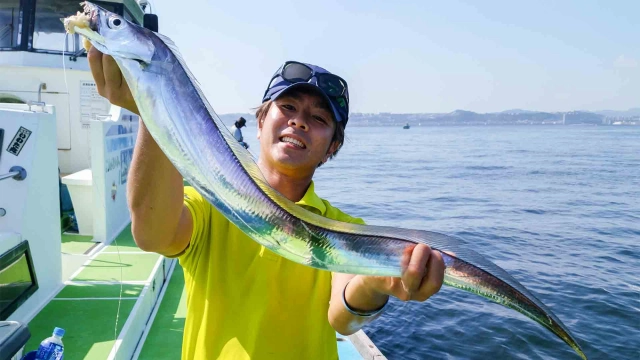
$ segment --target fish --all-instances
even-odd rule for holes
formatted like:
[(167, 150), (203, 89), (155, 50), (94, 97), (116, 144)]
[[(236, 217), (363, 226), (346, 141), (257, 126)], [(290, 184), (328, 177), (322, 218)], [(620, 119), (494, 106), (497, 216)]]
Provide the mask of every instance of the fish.
[(131, 91), (143, 122), (158, 145), (180, 173), (203, 197), (230, 221), (252, 239), (280, 256), (302, 265), (334, 272), (367, 275), (401, 277), (403, 252), (409, 247), (422, 243), (441, 252), (446, 268), (443, 284), (476, 294), (520, 313), (540, 324), (564, 341), (583, 359), (588, 359), (577, 341), (557, 316), (511, 275), (472, 249), (462, 239), (431, 231), (346, 223), (325, 218), (296, 205), (270, 186), (260, 171), (251, 153), (235, 140), (207, 100), (197, 80), (189, 70), (175, 43), (167, 37), (135, 24), (90, 2), (83, 2), (84, 11), (64, 20), (67, 31), (82, 34), (97, 49), (115, 59)]

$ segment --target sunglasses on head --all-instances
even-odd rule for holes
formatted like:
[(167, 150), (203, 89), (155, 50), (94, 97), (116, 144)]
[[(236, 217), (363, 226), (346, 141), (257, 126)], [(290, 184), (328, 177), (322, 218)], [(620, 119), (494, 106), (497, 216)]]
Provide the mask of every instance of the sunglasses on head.
[[(273, 80), (279, 76), (290, 83), (311, 83), (316, 85), (328, 96), (334, 99), (336, 104), (348, 113), (348, 89), (346, 81), (340, 77), (334, 74), (317, 72), (312, 68), (305, 64), (293, 61), (287, 61), (272, 78)], [(313, 77), (316, 81), (312, 82)]]

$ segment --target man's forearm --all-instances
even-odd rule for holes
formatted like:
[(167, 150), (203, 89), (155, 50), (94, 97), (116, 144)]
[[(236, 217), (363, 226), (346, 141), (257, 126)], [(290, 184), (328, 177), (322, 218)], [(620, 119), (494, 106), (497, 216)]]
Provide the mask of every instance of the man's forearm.
[(183, 181), (182, 177), (161, 150), (141, 120), (140, 127), (128, 177), (127, 192), (132, 219), (132, 232), (139, 247), (148, 251), (160, 251), (168, 246), (176, 231), (183, 206)]
[[(367, 324), (374, 320), (378, 316), (365, 316), (355, 315), (354, 312), (366, 314), (380, 309), (385, 306), (389, 298), (388, 294), (372, 293), (362, 282), (363, 276), (354, 276), (334, 273), (334, 279), (332, 282), (332, 295), (329, 312), (329, 321), (336, 331), (344, 335), (349, 335), (355, 333)], [(353, 310), (349, 311), (347, 307)]]

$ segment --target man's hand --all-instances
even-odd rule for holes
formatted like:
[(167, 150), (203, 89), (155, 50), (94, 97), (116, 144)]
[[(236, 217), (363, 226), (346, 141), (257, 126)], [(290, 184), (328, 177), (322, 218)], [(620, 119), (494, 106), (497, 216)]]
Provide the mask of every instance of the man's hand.
[(88, 52), (88, 60), (93, 77), (99, 94), (109, 100), (109, 102), (138, 114), (139, 111), (128, 86), (119, 68), (114, 59), (110, 56), (102, 53), (93, 46)]
[(393, 296), (403, 301), (415, 300), (416, 301), (424, 301), (439, 291), (443, 283), (445, 266), (440, 252), (436, 250), (432, 250), (429, 246), (422, 244), (418, 244), (406, 248), (402, 258), (402, 266), (403, 272), (401, 278), (391, 277), (363, 276), (361, 280), (364, 286), (374, 293), (384, 294)]
[(406, 247), (401, 260), (402, 272), (401, 277), (368, 276), (333, 273), (331, 299), (328, 317), (330, 323), (336, 331), (344, 335), (351, 335), (375, 318), (357, 316), (348, 311), (343, 304), (343, 291), (345, 301), (351, 309), (361, 312), (368, 312), (382, 308), (387, 301), (389, 296), (393, 296), (403, 301), (424, 301), (439, 291), (443, 283), (445, 267), (441, 253), (423, 244), (419, 244)]

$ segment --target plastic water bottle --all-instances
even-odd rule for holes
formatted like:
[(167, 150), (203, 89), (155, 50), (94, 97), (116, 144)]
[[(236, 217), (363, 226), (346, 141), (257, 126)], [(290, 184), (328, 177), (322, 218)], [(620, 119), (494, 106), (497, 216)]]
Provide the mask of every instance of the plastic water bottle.
[(36, 360), (63, 360), (63, 352), (64, 348), (63, 343), (61, 338), (64, 336), (65, 330), (61, 328), (56, 327), (53, 332), (52, 336), (42, 341), (38, 349), (36, 356)]

